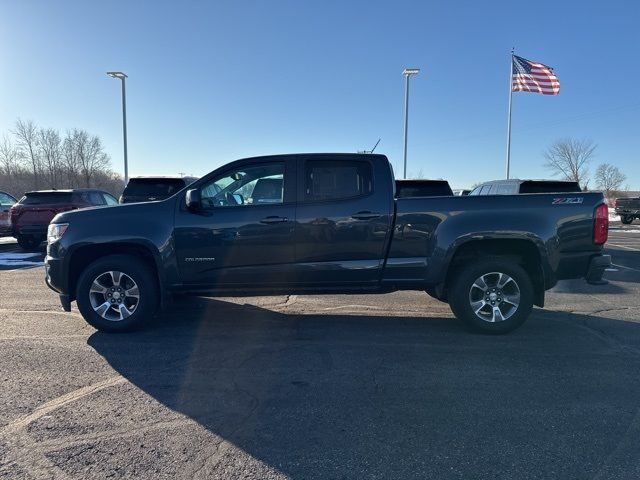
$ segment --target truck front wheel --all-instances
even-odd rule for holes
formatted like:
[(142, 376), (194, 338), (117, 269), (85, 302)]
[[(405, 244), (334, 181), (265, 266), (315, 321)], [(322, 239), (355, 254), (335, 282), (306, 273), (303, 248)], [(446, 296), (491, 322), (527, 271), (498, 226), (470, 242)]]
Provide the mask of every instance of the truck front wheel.
[(159, 296), (157, 283), (152, 273), (146, 264), (135, 257), (127, 255), (110, 255), (97, 260), (90, 264), (81, 274), (77, 284), (76, 297), (78, 308), (86, 321), (99, 330), (109, 332), (121, 332), (128, 331), (138, 328), (151, 318), (157, 309)]
[(533, 305), (533, 288), (531, 280), (527, 273), (520, 265), (499, 258), (482, 260), (474, 262), (457, 270), (451, 283), (449, 293), (449, 302), (454, 315), (476, 331), (493, 334), (502, 334), (510, 332), (522, 325), (531, 313)]
[(622, 215), (621, 218), (621, 222), (624, 224), (630, 224), (633, 222), (634, 218), (633, 216), (627, 215)]

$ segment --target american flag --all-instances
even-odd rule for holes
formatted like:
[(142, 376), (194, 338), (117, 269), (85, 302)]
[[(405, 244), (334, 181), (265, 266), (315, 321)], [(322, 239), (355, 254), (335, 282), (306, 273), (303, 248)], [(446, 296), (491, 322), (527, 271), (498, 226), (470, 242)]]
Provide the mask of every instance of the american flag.
[(560, 84), (558, 79), (554, 74), (552, 68), (538, 62), (532, 61), (513, 55), (512, 78), (512, 91), (521, 91), (537, 93), (545, 95), (557, 95), (560, 90)]

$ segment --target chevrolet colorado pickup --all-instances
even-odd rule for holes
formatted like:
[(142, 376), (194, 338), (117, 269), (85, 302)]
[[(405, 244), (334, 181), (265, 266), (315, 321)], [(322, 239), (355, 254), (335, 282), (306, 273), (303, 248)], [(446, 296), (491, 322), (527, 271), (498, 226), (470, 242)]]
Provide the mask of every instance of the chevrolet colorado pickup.
[(506, 333), (522, 325), (535, 305), (543, 306), (545, 291), (555, 285), (558, 279), (583, 278), (596, 283), (612, 260), (602, 252), (608, 233), (608, 210), (601, 193), (541, 194), (502, 196), (395, 198), (393, 169), (385, 156), (374, 154), (300, 154), (248, 158), (222, 166), (164, 201), (80, 210), (58, 214), (49, 225), (46, 264), (46, 283), (59, 294), (63, 308), (68, 312), (74, 299), (85, 320), (102, 331), (127, 331), (152, 318), (174, 291), (223, 296), (248, 296), (281, 294), (384, 293), (399, 290), (418, 290), (449, 303), (455, 315), (477, 330), (489, 333)]

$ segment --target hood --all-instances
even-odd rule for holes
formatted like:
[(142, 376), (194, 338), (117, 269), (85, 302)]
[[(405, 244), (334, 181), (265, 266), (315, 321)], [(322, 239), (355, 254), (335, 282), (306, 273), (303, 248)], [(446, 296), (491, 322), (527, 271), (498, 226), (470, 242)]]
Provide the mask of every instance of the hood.
[(170, 198), (163, 201), (142, 203), (121, 204), (112, 206), (99, 206), (64, 212), (57, 214), (51, 221), (51, 223), (70, 223), (87, 220), (96, 221), (135, 220), (135, 218), (143, 218), (148, 215), (156, 214), (159, 212), (172, 212), (175, 204), (176, 198)]

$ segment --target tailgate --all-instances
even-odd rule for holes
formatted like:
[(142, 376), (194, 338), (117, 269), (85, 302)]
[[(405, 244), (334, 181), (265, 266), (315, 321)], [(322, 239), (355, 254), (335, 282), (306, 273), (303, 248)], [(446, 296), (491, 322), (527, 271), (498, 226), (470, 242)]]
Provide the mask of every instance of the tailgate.
[(71, 210), (76, 207), (65, 206), (67, 207), (62, 207), (59, 205), (37, 205), (39, 206), (22, 207), (18, 208), (14, 214), (13, 223), (20, 226), (29, 225), (48, 225), (55, 215), (61, 212)]

